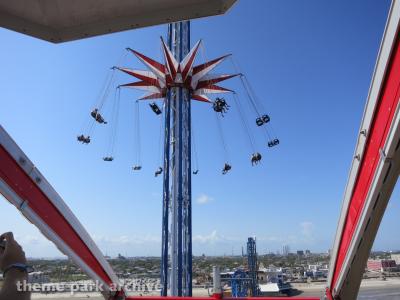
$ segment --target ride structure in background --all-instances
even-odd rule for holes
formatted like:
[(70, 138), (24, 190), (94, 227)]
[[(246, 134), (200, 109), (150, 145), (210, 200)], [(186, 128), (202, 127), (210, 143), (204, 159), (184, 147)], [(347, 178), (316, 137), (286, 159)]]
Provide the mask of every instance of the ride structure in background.
[(230, 277), (231, 293), (233, 298), (252, 296), (250, 297), (255, 297), (260, 295), (257, 276), (258, 266), (257, 262), (256, 241), (254, 237), (249, 237), (247, 243), (247, 271), (240, 269), (236, 270)]
[(257, 257), (256, 242), (255, 238), (251, 237), (249, 237), (247, 243), (247, 255), (248, 273), (250, 280), (250, 288), (251, 296), (255, 297), (259, 295), (258, 279), (257, 274), (258, 270)]
[(248, 296), (248, 292), (251, 287), (251, 280), (244, 270), (238, 269), (231, 276), (230, 283), (231, 287), (231, 291), (232, 297), (237, 298), (246, 297)]

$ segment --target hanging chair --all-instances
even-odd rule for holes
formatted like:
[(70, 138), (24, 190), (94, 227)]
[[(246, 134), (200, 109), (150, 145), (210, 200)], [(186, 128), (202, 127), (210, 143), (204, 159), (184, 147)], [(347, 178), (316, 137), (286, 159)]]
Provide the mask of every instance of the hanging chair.
[(257, 117), (259, 118), (256, 118), (256, 122), (257, 126), (262, 126), (264, 123), (263, 119), (261, 117)]
[(89, 144), (91, 140), (90, 141), (90, 136), (85, 136), (82, 134), (78, 136), (77, 135), (77, 140), (82, 143), (85, 144)]
[(263, 123), (265, 124), (269, 122), (270, 120), (270, 119), (269, 115), (266, 114), (262, 116)]
[(215, 112), (221, 113), (222, 115), (228, 111), (230, 106), (229, 106), (224, 98), (216, 98), (216, 99), (213, 104), (213, 108)]
[(107, 124), (107, 123), (102, 116), (99, 111), (98, 108), (96, 108), (90, 113), (91, 115), (96, 121), (97, 122), (101, 124)]
[(224, 167), (222, 171), (223, 176), (224, 175), (228, 173), (228, 171), (230, 171), (232, 167), (230, 164), (226, 163), (225, 162)]
[(157, 177), (162, 174), (163, 170), (160, 166), (156, 171), (155, 173), (155, 177)]
[(280, 140), (279, 142), (279, 139), (275, 139), (268, 142), (268, 147), (273, 147), (279, 144)]
[(150, 103), (149, 105), (152, 110), (156, 115), (160, 115), (162, 112), (161, 110), (155, 102)]
[(262, 157), (260, 153), (256, 152), (257, 153), (253, 153), (251, 157), (251, 163), (252, 165), (256, 165), (260, 162)]

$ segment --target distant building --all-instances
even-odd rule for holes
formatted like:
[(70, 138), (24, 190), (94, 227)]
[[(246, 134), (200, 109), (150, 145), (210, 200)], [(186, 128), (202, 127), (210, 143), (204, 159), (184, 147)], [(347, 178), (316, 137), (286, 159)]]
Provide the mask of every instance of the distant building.
[(304, 256), (304, 251), (302, 250), (297, 250), (297, 255), (300, 256)]
[(288, 256), (288, 255), (290, 252), (290, 247), (288, 245), (284, 245), (282, 248), (282, 253), (284, 256)]
[(306, 277), (319, 278), (326, 278), (328, 273), (328, 266), (325, 264), (317, 263), (319, 264), (312, 264), (308, 265), (308, 269), (304, 272), (304, 276)]
[(33, 272), (28, 274), (28, 282), (31, 283), (49, 283), (50, 281), (48, 276), (43, 273), (45, 272)]
[(367, 269), (370, 271), (378, 271), (382, 272), (387, 271), (397, 271), (398, 269), (396, 263), (396, 261), (392, 259), (388, 260), (389, 259), (381, 259), (377, 260), (369, 259), (367, 262)]
[(257, 278), (260, 283), (272, 282), (276, 282), (279, 279), (283, 279), (284, 276), (281, 267), (277, 267), (271, 266), (268, 268), (259, 268), (259, 270), (257, 272)]
[(328, 249), (326, 253), (327, 256), (331, 256), (331, 254), (332, 250), (330, 249)]
[(309, 250), (305, 250), (305, 254), (306, 256), (310, 256), (311, 255), (311, 251)]
[(117, 259), (122, 260), (126, 260), (126, 257), (120, 254), (118, 254)]
[(399, 253), (397, 254), (391, 254), (391, 259), (395, 260), (396, 263), (399, 267), (400, 265), (400, 255)]

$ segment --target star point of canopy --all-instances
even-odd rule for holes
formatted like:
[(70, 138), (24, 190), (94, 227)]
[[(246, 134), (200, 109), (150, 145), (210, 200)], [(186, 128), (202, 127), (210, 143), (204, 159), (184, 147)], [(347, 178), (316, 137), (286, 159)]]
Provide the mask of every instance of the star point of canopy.
[(202, 41), (198, 41), (184, 58), (179, 63), (175, 58), (171, 51), (161, 37), (162, 48), (165, 61), (165, 64), (160, 63), (130, 48), (126, 49), (133, 54), (147, 67), (148, 71), (131, 69), (122, 67), (115, 67), (115, 68), (140, 80), (138, 81), (121, 85), (119, 87), (129, 87), (149, 92), (144, 96), (138, 100), (166, 98), (167, 89), (174, 87), (182, 87), (186, 88), (190, 91), (191, 99), (204, 102), (211, 102), (207, 95), (208, 94), (234, 92), (215, 84), (242, 74), (209, 74), (212, 70), (230, 55), (226, 55), (204, 63), (194, 66), (195, 59)]

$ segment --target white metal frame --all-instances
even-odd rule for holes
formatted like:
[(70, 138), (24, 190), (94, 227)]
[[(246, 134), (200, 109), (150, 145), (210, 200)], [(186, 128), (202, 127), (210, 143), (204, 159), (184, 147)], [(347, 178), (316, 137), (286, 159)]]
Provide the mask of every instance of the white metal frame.
[[(46, 179), (7, 133), (4, 128), (0, 124), (0, 143), (26, 173), (36, 183), (39, 188), (69, 223), (82, 240), (99, 262), (108, 276), (110, 277), (114, 284), (118, 284), (118, 279), (111, 267), (104, 257), (100, 250), (79, 221), (62, 199)], [(0, 179), (0, 193), (22, 213), (28, 220), (39, 228), (41, 232), (59, 248), (61, 252), (68, 256), (88, 274), (92, 278), (105, 284), (106, 291), (108, 289), (107, 285), (85, 264), (73, 250), (66, 245), (60, 237), (49, 228), (38, 215), (33, 212), (28, 203), (19, 197), (4, 181)]]

